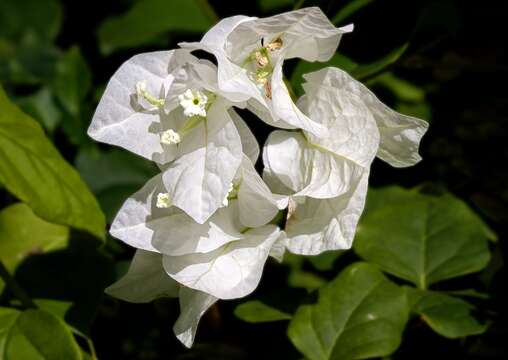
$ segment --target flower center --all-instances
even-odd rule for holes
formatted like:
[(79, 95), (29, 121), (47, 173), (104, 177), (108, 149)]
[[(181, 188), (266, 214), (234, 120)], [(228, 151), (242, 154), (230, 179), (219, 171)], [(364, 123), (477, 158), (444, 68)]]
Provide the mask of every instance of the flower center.
[(156, 207), (159, 208), (169, 208), (171, 205), (171, 200), (169, 194), (170, 193), (159, 193), (157, 196)]
[(273, 72), (273, 67), (270, 56), (270, 53), (281, 49), (283, 44), (281, 37), (279, 36), (266, 45), (263, 46), (263, 40), (262, 43), (262, 47), (253, 51), (246, 59), (243, 66), (253, 64), (254, 69), (251, 73), (253, 80), (261, 86), (266, 97), (272, 99), (270, 79), (269, 78)]
[(206, 117), (207, 106), (209, 102), (208, 96), (203, 92), (199, 90), (193, 89), (187, 89), (184, 93), (178, 96), (179, 103), (184, 110), (184, 115), (187, 117), (197, 116)]

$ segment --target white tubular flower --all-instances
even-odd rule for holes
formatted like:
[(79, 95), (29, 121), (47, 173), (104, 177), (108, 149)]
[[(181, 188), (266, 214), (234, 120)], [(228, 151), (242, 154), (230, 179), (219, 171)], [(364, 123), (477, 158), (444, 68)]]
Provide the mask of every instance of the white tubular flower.
[(169, 208), (171, 205), (170, 197), (168, 193), (159, 193), (157, 196), (156, 208)]
[(184, 93), (179, 95), (178, 98), (180, 104), (184, 110), (184, 115), (188, 117), (195, 116), (199, 116), (206, 117), (206, 109), (208, 98), (203, 92), (199, 90), (195, 90), (187, 89)]
[(399, 114), (385, 106), (366, 88), (339, 69), (327, 68), (303, 76), (307, 82), (303, 85), (306, 93), (298, 102), (301, 110), (327, 128), (328, 136), (318, 137), (308, 132), (299, 133), (276, 130), (269, 136), (263, 151), (265, 170), (264, 177), (274, 191), (288, 195), (292, 204), (285, 229), (288, 235), (287, 246), (291, 252), (309, 255), (315, 255), (327, 250), (346, 249), (351, 246), (358, 220), (363, 210), (368, 184), (370, 166), (376, 154), (396, 166), (406, 166), (416, 163), (420, 158), (417, 152), (420, 139), (427, 129), (427, 122)]
[(218, 63), (218, 86), (222, 91), (234, 94), (237, 100), (248, 100), (248, 107), (262, 119), (271, 125), (284, 128), (300, 128), (319, 136), (325, 135), (325, 129), (316, 121), (309, 118), (294, 105), (283, 79), (282, 68), (283, 60), (296, 57), (309, 61), (326, 61), (334, 54), (343, 33), (352, 31), (352, 26), (336, 29), (318, 7), (310, 7), (262, 19), (239, 16), (224, 19), (207, 32), (200, 43), (182, 43), (181, 46), (191, 49), (202, 49), (215, 55)]
[(181, 136), (177, 132), (172, 129), (167, 129), (169, 130), (164, 131), (161, 136), (161, 143), (167, 145), (179, 144), (181, 141)]

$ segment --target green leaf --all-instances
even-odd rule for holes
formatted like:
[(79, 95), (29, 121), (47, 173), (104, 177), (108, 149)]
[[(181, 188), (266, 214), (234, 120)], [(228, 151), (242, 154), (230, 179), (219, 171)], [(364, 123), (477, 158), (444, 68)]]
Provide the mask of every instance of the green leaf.
[(304, 80), (302, 76), (307, 73), (315, 71), (325, 67), (337, 67), (349, 73), (350, 73), (359, 65), (349, 58), (339, 53), (335, 53), (330, 60), (324, 63), (320, 62), (309, 62), (302, 60), (298, 61), (296, 66), (291, 75), (290, 82), (292, 87), (297, 95), (303, 95), (303, 89), (301, 84)]
[(291, 315), (281, 311), (275, 308), (265, 304), (260, 301), (255, 300), (243, 303), (237, 306), (234, 311), (235, 316), (240, 319), (247, 322), (252, 323), (258, 323), (278, 321), (291, 319)]
[(352, 76), (360, 80), (370, 77), (383, 71), (389, 66), (393, 64), (405, 53), (409, 46), (409, 43), (405, 43), (402, 45), (394, 49), (387, 54), (381, 58), (371, 63), (367, 64), (362, 64), (354, 68), (351, 73)]
[(137, 1), (128, 12), (120, 16), (107, 19), (99, 28), (98, 33), (100, 49), (104, 54), (108, 54), (118, 49), (138, 46), (149, 42), (159, 35), (169, 31), (179, 31), (200, 33), (205, 31), (214, 24), (207, 15), (207, 10), (200, 0), (175, 1), (159, 0)]
[(21, 98), (17, 101), (22, 110), (39, 121), (48, 132), (52, 133), (60, 122), (62, 117), (62, 115), (53, 98), (52, 93), (48, 87), (44, 87), (32, 95)]
[(74, 339), (71, 332), (62, 320), (48, 312), (41, 310), (35, 310), (31, 309), (21, 312), (12, 309), (0, 308), (0, 319), (7, 319), (7, 326), (0, 325), (0, 358), (4, 359), (59, 360), (63, 359), (70, 360), (81, 360), (81, 351)]
[(408, 319), (408, 305), (404, 290), (391, 282), (374, 266), (366, 263), (355, 263), (342, 271), (340, 275), (319, 291), (318, 303), (311, 305), (303, 305), (298, 309), (290, 323), (288, 330), (288, 336), (296, 347), (310, 360), (347, 360), (386, 356), (394, 352), (398, 347), (401, 341), (402, 332)]
[(270, 13), (282, 10), (286, 8), (289, 8), (293, 6), (295, 2), (294, 0), (258, 0), (258, 5), (260, 9), (263, 13)]
[(76, 167), (79, 172), (85, 181), (96, 195), (99, 202), (106, 215), (107, 220), (111, 221), (126, 198), (138, 190), (152, 177), (159, 171), (153, 163), (133, 154), (113, 148), (107, 151), (102, 151), (95, 147), (90, 148), (81, 149), (76, 158)]
[[(18, 264), (31, 254), (38, 254), (61, 248), (66, 246), (69, 235), (69, 231), (68, 227), (49, 223), (37, 217), (27, 205), (19, 203), (3, 209), (0, 213), (0, 259), (9, 271), (13, 272)], [(0, 290), (2, 282), (0, 279)]]
[(82, 103), (85, 97), (90, 90), (92, 85), (91, 72), (78, 47), (72, 47), (62, 56), (56, 67), (56, 75), (53, 86), (56, 96), (66, 110), (75, 117), (79, 115), (82, 108)]
[(425, 92), (422, 88), (415, 85), (403, 79), (396, 76), (392, 72), (388, 72), (376, 77), (369, 82), (368, 85), (380, 85), (388, 89), (396, 96), (398, 100), (402, 101), (415, 102), (422, 102), (425, 98)]
[(461, 299), (436, 292), (416, 290), (408, 288), (409, 299), (412, 304), (412, 311), (420, 315), (425, 322), (437, 333), (448, 338), (454, 338), (463, 337), (471, 335), (481, 334), (487, 329), (487, 325), (479, 323), (470, 313), (476, 308), (469, 303)]
[(47, 138), (39, 124), (10, 102), (2, 88), (0, 87), (0, 154), (0, 183), (4, 184), (7, 190), (29, 205), (37, 216), (49, 221), (60, 224), (67, 225), (89, 232), (104, 240), (105, 223), (104, 216), (96, 200), (78, 174), (62, 157)]
[(366, 211), (360, 223), (354, 245), (355, 252), (364, 259), (379, 265), (384, 271), (411, 282), (423, 289), (439, 281), (478, 271), (486, 266), (490, 257), (488, 242), (494, 235), (475, 213), (463, 202), (449, 194), (438, 196), (426, 195), (396, 187), (389, 187), (383, 189), (370, 191)]
[(327, 251), (315, 256), (308, 256), (307, 259), (317, 270), (321, 271), (325, 271), (332, 270), (334, 263), (341, 255), (346, 251), (336, 250), (334, 251)]
[(15, 42), (19, 40), (25, 32), (30, 32), (45, 40), (49, 40), (54, 39), (59, 32), (63, 16), (62, 8), (59, 1), (55, 0), (47, 0), (43, 1), (37, 0), (25, 0), (21, 1), (15, 0), (2, 0), (0, 3), (0, 25), (0, 37), (5, 37)]
[(355, 13), (360, 10), (374, 1), (375, 0), (353, 0), (348, 2), (345, 6), (340, 9), (332, 19), (332, 23), (339, 26), (342, 22)]

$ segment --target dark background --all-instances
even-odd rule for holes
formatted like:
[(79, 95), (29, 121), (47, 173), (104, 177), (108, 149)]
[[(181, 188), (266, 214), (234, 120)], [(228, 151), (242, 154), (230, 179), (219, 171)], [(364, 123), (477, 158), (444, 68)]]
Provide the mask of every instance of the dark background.
[[(506, 275), (503, 264), (507, 249), (508, 223), (508, 154), (507, 145), (508, 119), (506, 31), (508, 8), (505, 1), (416, 1), (381, 0), (373, 2), (346, 20), (355, 24), (354, 32), (343, 37), (338, 51), (363, 64), (373, 61), (409, 40), (410, 48), (389, 70), (424, 90), (425, 104), (406, 108), (410, 112), (423, 109), (430, 126), (421, 146), (422, 162), (414, 167), (398, 170), (378, 160), (373, 165), (371, 183), (373, 187), (394, 184), (410, 187), (422, 184), (447, 190), (466, 201), (498, 233), (499, 243), (492, 244), (493, 260), (484, 273), (459, 278), (467, 288), (475, 287), (492, 294), (489, 300), (479, 300), (479, 316), (493, 322), (484, 335), (458, 340), (449, 340), (436, 335), (416, 318), (408, 325), (401, 348), (390, 358), (397, 359), (457, 358), (462, 359), (506, 359), (507, 319)], [(233, 317), (233, 308), (242, 301), (220, 301), (202, 319), (194, 348), (189, 352), (173, 337), (171, 327), (178, 314), (177, 301), (161, 300), (145, 305), (132, 305), (103, 296), (91, 332), (99, 359), (301, 359), (300, 355), (287, 338), (285, 322), (254, 325), (245, 323)], [(108, 17), (126, 12), (132, 0), (94, 2), (65, 0), (63, 28), (56, 40), (56, 45), (64, 49), (77, 44), (93, 73), (94, 87), (103, 86), (119, 65), (133, 55), (145, 51), (175, 48), (178, 41), (200, 40), (201, 35), (171, 33), (169, 41), (163, 36), (154, 44), (104, 55), (99, 51), (96, 34), (98, 26)], [(309, 297), (305, 290), (287, 287), (288, 267), (274, 263), (267, 264), (262, 281), (252, 298), (265, 296), (283, 298), (285, 308), (291, 309)], [(80, 267), (79, 262), (97, 264), (97, 270), (82, 276), (94, 277), (107, 285), (114, 276), (111, 267), (99, 265), (101, 260), (92, 254), (87, 259), (77, 244), (80, 255), (59, 270), (52, 265), (52, 258), (39, 259), (23, 265), (15, 276), (33, 293), (48, 291), (45, 285), (30, 284), (29, 276), (23, 277), (23, 267), (52, 267), (56, 274)], [(267, 16), (255, 1), (209, 1), (221, 18), (237, 14)], [(79, 149), (60, 128), (51, 137), (67, 160), (74, 164)], [(318, 5), (331, 18), (346, 1), (333, 1), (305, 1), (305, 6)], [(118, 261), (131, 259), (133, 251), (110, 240), (108, 253)], [(330, 280), (345, 266), (356, 259), (351, 251), (338, 259), (333, 270), (320, 275)], [(373, 89), (384, 102), (394, 107), (403, 105), (390, 92), (373, 84)], [(28, 94), (33, 90), (31, 86), (6, 86), (12, 95)], [(263, 141), (270, 129), (256, 121), (255, 134)], [(289, 76), (296, 63), (289, 61), (285, 70)], [(46, 280), (58, 288), (60, 280), (53, 278)], [(5, 202), (13, 200), (4, 194)], [(65, 250), (76, 255), (78, 250)]]

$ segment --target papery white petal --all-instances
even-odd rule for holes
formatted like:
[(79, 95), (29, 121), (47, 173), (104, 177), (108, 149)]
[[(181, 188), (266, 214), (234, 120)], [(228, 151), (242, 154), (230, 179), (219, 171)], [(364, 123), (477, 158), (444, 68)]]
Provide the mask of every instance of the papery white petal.
[(310, 133), (306, 134), (308, 142), (323, 148), (332, 153), (347, 159), (363, 167), (369, 167), (375, 157), (379, 147), (380, 136), (377, 124), (369, 108), (357, 94), (347, 92), (341, 87), (328, 85), (328, 82), (333, 75), (333, 71), (320, 70), (303, 76), (308, 81), (303, 86), (306, 93), (297, 103), (310, 118), (314, 119), (327, 128), (327, 134), (322, 137), (317, 137)]
[(281, 36), (286, 53), (286, 58), (298, 57), (308, 61), (326, 61), (334, 54), (341, 38), (342, 34), (353, 30), (352, 25), (341, 28), (336, 28), (318, 7), (309, 7), (287, 12), (273, 16), (244, 22), (238, 25), (227, 39), (227, 43), (229, 55), (244, 58), (251, 51), (253, 44), (258, 43), (259, 39), (264, 38), (270, 41), (276, 37)]
[(287, 245), (287, 238), (285, 233), (281, 231), (281, 235), (279, 237), (272, 246), (270, 250), (269, 256), (273, 258), (279, 262), (282, 262), (283, 260)]
[(229, 207), (219, 209), (208, 221), (203, 224), (196, 223), (191, 217), (184, 213), (174, 214), (158, 219), (147, 226), (154, 226), (154, 231), (152, 243), (155, 248), (166, 255), (176, 256), (197, 253), (203, 253), (212, 251), (228, 243), (242, 238), (242, 234), (237, 229), (237, 225), (235, 220), (238, 216), (238, 207), (235, 201), (232, 201)]
[(188, 53), (184, 50), (154, 52), (136, 55), (124, 63), (113, 76), (109, 82), (99, 103), (88, 131), (89, 136), (98, 141), (122, 147), (148, 159), (154, 159), (154, 154), (159, 154), (157, 161), (166, 162), (165, 158), (160, 156), (164, 150), (160, 143), (159, 132), (162, 131), (159, 118), (160, 110), (143, 109), (137, 100), (136, 85), (141, 81), (146, 81), (146, 91), (156, 97), (164, 98), (165, 93), (172, 83), (173, 77), (168, 71), (168, 67), (175, 56), (181, 52)]
[(169, 208), (161, 208), (157, 207), (157, 200), (158, 194), (167, 192), (162, 182), (162, 175), (157, 175), (148, 181), (141, 189), (126, 200), (115, 217), (110, 229), (110, 234), (114, 237), (126, 243), (131, 246), (149, 251), (158, 252), (152, 245), (153, 235), (158, 223), (162, 223), (163, 219), (173, 215), (181, 213), (181, 211), (173, 207)]
[(224, 105), (217, 100), (209, 109), (206, 121), (201, 122), (185, 136), (186, 141), (181, 142), (179, 148), (181, 155), (167, 167), (163, 175), (163, 180), (174, 205), (182, 209), (200, 224), (204, 223), (222, 204), (241, 161), (242, 155), (242, 146), (239, 134)]
[(128, 302), (139, 303), (149, 302), (160, 297), (177, 297), (180, 286), (177, 282), (167, 275), (162, 266), (162, 255), (160, 254), (143, 250), (137, 250), (133, 258), (127, 273), (119, 280), (107, 288), (105, 292), (110, 295)]
[(273, 219), (279, 210), (277, 200), (259, 175), (256, 171), (251, 161), (245, 155), (240, 167), (241, 177), (241, 183), (238, 192), (238, 206), (240, 221), (244, 226), (253, 228), (261, 226), (266, 224)]
[(420, 140), (427, 130), (428, 123), (419, 119), (398, 113), (382, 103), (369, 89), (342, 70), (335, 68), (326, 68), (319, 71), (304, 76), (308, 82), (318, 83), (321, 86), (329, 86), (338, 89), (335, 93), (339, 95), (338, 101), (348, 101), (348, 99), (355, 98), (361, 99), (372, 114), (377, 124), (380, 134), (380, 144), (377, 156), (387, 162), (396, 167), (403, 167), (413, 165), (421, 160), (418, 150)]
[(268, 138), (263, 151), (263, 160), (270, 174), (275, 174), (283, 184), (295, 192), (294, 196), (307, 196), (317, 198), (332, 198), (348, 191), (352, 182), (359, 178), (363, 172), (364, 168), (350, 160), (315, 147), (308, 143), (302, 135), (296, 132), (274, 131)]
[(200, 319), (203, 315), (218, 299), (203, 292), (183, 287), (179, 291), (180, 315), (175, 324), (173, 330), (177, 338), (188, 348), (192, 346)]
[(259, 157), (260, 151), (259, 145), (257, 140), (246, 123), (234, 109), (230, 108), (228, 111), (236, 127), (241, 139), (242, 145), (242, 150), (245, 155), (249, 157), (254, 165)]
[(259, 283), (264, 265), (272, 247), (281, 234), (280, 230), (276, 226), (269, 225), (247, 231), (243, 239), (229, 243), (210, 253), (185, 255), (176, 257), (164, 256), (163, 264), (166, 272), (178, 282), (190, 288), (202, 291), (221, 299), (228, 299), (239, 298), (247, 295), (253, 291)]
[(360, 180), (352, 186), (348, 192), (332, 199), (320, 199), (304, 198), (296, 199), (296, 208), (287, 221), (285, 230), (287, 234), (287, 249), (292, 253), (308, 255), (316, 255), (329, 250), (350, 249), (355, 233), (357, 224), (364, 208), (368, 185), (368, 169), (366, 169)]
[(292, 100), (283, 79), (282, 68), (282, 57), (275, 65), (271, 79), (272, 95), (272, 103), (271, 105), (275, 114), (275, 119), (283, 119), (285, 123), (295, 127), (300, 128), (319, 137), (327, 136), (327, 129), (317, 121), (314, 120), (305, 115), (295, 104)]

